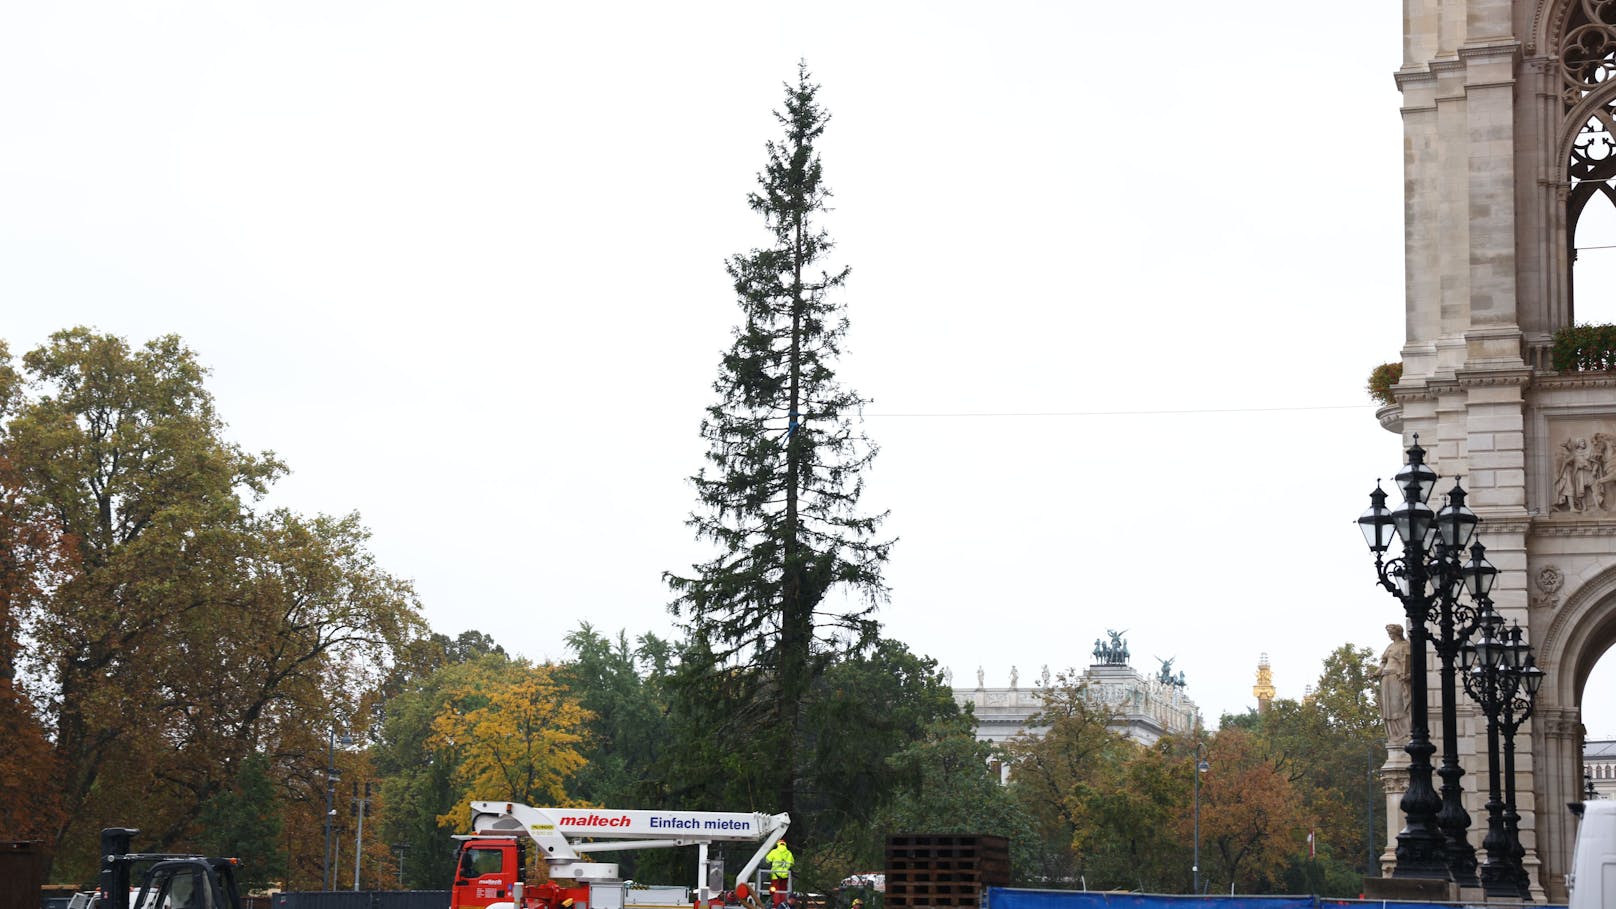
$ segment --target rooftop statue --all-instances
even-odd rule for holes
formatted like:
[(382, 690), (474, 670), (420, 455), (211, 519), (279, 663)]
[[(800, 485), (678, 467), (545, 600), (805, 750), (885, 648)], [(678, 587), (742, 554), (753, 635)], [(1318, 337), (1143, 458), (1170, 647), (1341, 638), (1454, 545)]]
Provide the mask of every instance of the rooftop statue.
[(1107, 629), (1107, 634), (1110, 638), (1109, 644), (1102, 643), (1097, 638), (1093, 652), (1096, 664), (1117, 665), (1124, 665), (1128, 663), (1129, 652), (1126, 644), (1121, 635), (1125, 633)]

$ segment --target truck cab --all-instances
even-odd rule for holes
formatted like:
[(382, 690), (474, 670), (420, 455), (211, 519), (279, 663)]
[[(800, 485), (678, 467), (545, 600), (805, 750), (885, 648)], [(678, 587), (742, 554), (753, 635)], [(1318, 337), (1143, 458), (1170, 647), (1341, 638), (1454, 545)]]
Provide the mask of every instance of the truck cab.
[(455, 909), (481, 909), (495, 903), (512, 902), (516, 883), (525, 882), (525, 843), (516, 836), (479, 836), (455, 837), (458, 842), (452, 886), (451, 905)]

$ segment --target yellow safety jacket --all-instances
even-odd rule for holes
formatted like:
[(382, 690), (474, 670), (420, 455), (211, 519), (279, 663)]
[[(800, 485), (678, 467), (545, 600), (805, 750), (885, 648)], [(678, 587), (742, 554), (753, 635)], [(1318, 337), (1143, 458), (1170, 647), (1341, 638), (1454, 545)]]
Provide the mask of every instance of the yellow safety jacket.
[(778, 845), (764, 856), (770, 862), (772, 876), (776, 878), (785, 878), (789, 877), (794, 861), (794, 857), (790, 850), (784, 845)]

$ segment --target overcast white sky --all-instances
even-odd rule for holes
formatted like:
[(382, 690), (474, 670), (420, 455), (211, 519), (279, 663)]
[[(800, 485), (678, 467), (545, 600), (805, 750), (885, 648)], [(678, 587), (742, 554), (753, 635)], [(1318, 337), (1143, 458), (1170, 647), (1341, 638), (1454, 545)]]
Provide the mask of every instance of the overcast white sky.
[[(797, 59), (808, 60), (834, 118), (822, 145), (852, 329), (842, 374), (872, 401), (866, 428), (883, 449), (868, 479), (867, 505), (892, 510), (887, 632), (952, 669), (958, 685), (1083, 665), (1105, 629), (1124, 630), (1140, 670), (1173, 656), (1209, 720), (1248, 708), (1257, 660), (1267, 652), (1281, 696), (1299, 697), (1330, 649), (1347, 642), (1380, 649), (1397, 604), (1378, 589), (1353, 520), (1402, 456), (1361, 390), (1370, 367), (1396, 357), (1403, 336), (1398, 5), (1383, 1), (1356, 8), (1261, 0), (1210, 12), (1203, 3), (283, 3), (13, 4), (0, 17), (0, 280), (4, 337), (17, 353), (76, 323), (142, 340), (175, 331), (200, 354), (234, 441), (279, 452), (294, 468), (272, 500), (306, 512), (362, 512), (386, 569), (414, 580), (437, 631), (484, 630), (531, 658), (563, 658), (562, 636), (585, 620), (607, 633), (671, 632), (662, 575), (702, 556), (685, 525), (703, 449), (696, 430), (737, 310), (722, 263), (766, 239), (745, 201)], [(1616, 734), (1616, 701), (1590, 706), (1592, 734)]]

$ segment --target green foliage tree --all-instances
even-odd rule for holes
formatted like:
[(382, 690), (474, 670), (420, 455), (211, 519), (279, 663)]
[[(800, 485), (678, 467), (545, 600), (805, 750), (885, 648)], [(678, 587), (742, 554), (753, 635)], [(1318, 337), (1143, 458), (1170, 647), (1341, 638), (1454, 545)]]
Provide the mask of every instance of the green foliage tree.
[[(996, 775), (1000, 762), (991, 745), (976, 740), (972, 720), (968, 714), (957, 714), (931, 722), (922, 736), (905, 741), (886, 761), (896, 774), (896, 783), (877, 814), (873, 824), (873, 849), (880, 849), (886, 835), (903, 833), (984, 834), (1006, 837), (1010, 842), (1012, 871), (1022, 880), (1037, 863), (1037, 834), (1028, 816)], [(865, 860), (865, 869), (882, 867), (876, 854), (856, 857)]]
[(615, 641), (602, 636), (586, 621), (565, 638), (574, 659), (557, 667), (556, 679), (591, 717), (585, 724), (584, 752), (589, 756), (586, 764), (574, 775), (569, 791), (578, 800), (611, 808), (665, 805), (668, 788), (657, 769), (662, 763), (664, 749), (671, 738), (667, 717), (665, 688), (670, 670), (671, 648), (654, 635), (643, 635), (632, 648), (625, 632), (620, 631)]
[(254, 754), (243, 760), (233, 786), (215, 792), (204, 804), (201, 811), (202, 842), (204, 851), (211, 855), (236, 857), (242, 860), (239, 884), (248, 888), (263, 888), (283, 880), (287, 867), (282, 838), (281, 806), (275, 784), (270, 775), (270, 762), (266, 755)]
[[(688, 576), (666, 576), (677, 597), (672, 607), (709, 662), (696, 666), (696, 677), (734, 674), (743, 708), (728, 715), (748, 727), (723, 726), (738, 742), (742, 735), (773, 761), (766, 765), (768, 793), (754, 793), (777, 810), (794, 811), (801, 780), (791, 756), (799, 753), (809, 693), (836, 651), (868, 641), (876, 633), (872, 613), (886, 592), (880, 573), (891, 544), (874, 539), (882, 516), (859, 513), (858, 503), (874, 448), (854, 428), (852, 417), (864, 401), (838, 384), (834, 366), (849, 324), (835, 295), (845, 284), (849, 269), (825, 270), (832, 242), (819, 220), (830, 198), (816, 146), (829, 120), (804, 65), (787, 91), (783, 112), (776, 113), (785, 135), (767, 145), (767, 162), (748, 205), (764, 219), (771, 245), (731, 258), (728, 267), (743, 314), (714, 386), (719, 397), (701, 424), (710, 464), (694, 478), (701, 506), (689, 521), (699, 537), (716, 544), (719, 553)], [(844, 599), (827, 598), (838, 587), (850, 594)]]
[[(899, 641), (883, 638), (828, 665), (810, 692), (805, 708), (804, 734), (798, 748), (800, 837), (816, 844), (812, 853), (803, 855), (801, 876), (813, 887), (830, 887), (851, 871), (882, 867), (884, 840), (869, 841), (869, 831), (877, 829), (877, 813), (892, 799), (903, 770), (892, 759), (910, 743), (925, 740), (928, 730), (961, 714), (934, 660), (915, 654)], [(851, 857), (855, 867), (844, 868), (830, 860), (844, 854)], [(824, 879), (814, 882), (812, 875), (822, 869)]]
[(1378, 662), (1372, 649), (1347, 643), (1339, 646), (1326, 657), (1311, 702), (1322, 714), (1327, 727), (1336, 733), (1367, 742), (1377, 742), (1384, 738), (1379, 703)]
[(1188, 820), (1191, 804), (1194, 767), (1194, 754), (1172, 738), (1164, 738), (1151, 747), (1135, 745), (1107, 750), (1096, 769), (1094, 786), (1085, 806), (1090, 823), (1082, 866), (1090, 886), (1168, 893), (1189, 891), (1191, 882)]

